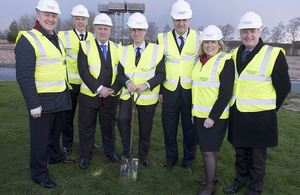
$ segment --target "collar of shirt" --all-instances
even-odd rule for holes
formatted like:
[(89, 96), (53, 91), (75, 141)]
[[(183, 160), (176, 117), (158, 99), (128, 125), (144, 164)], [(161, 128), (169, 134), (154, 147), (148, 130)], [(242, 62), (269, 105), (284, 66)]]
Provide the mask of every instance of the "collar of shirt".
[(250, 49), (247, 49), (246, 46), (243, 52), (244, 54), (247, 50), (248, 51), (252, 52), (255, 47), (254, 47)]
[[(102, 45), (106, 45), (106, 50), (108, 50), (108, 41), (103, 44), (101, 44), (97, 39), (98, 44), (101, 46)], [(101, 50), (103, 50), (102, 47), (101, 48), (100, 46)]]
[(184, 40), (184, 43), (186, 41), (188, 30), (185, 34), (181, 35), (177, 34), (175, 30), (175, 34), (177, 39), (177, 42), (180, 46), (181, 40), (179, 37), (180, 36), (182, 36)]
[(136, 44), (133, 44), (134, 50), (136, 54), (137, 48), (137, 47), (141, 48), (140, 51), (140, 52), (142, 56), (144, 49), (145, 51), (146, 44), (145, 46), (145, 41), (143, 41), (143, 42), (140, 46), (136, 46)]
[(85, 33), (81, 33), (78, 31), (77, 30), (75, 27), (75, 32), (76, 32), (79, 38), (81, 38), (80, 35), (80, 34), (84, 34), (84, 37), (86, 37), (86, 31), (83, 32)]

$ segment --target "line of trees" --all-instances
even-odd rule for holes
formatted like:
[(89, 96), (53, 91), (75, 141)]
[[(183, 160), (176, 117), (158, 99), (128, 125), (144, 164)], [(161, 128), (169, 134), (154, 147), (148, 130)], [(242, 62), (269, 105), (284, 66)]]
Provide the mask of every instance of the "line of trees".
[[(8, 42), (13, 43), (15, 43), (16, 39), (17, 36), (19, 31), (27, 30), (31, 30), (35, 24), (36, 20), (36, 16), (35, 14), (29, 15), (31, 14), (22, 14), (24, 15), (20, 16), (18, 20), (13, 20), (9, 27), (9, 31), (6, 33)], [(151, 42), (155, 42), (157, 39), (157, 35), (159, 32), (159, 30), (155, 22), (150, 21), (148, 24), (149, 26), (145, 39), (150, 41)], [(58, 18), (57, 26), (55, 30), (56, 31), (62, 31), (69, 30), (74, 28), (74, 25), (72, 21), (72, 20), (71, 16), (70, 18), (63, 20), (60, 19), (62, 18)], [(123, 37), (119, 36), (120, 32), (115, 32), (116, 30), (114, 25), (112, 28), (112, 32), (111, 39), (114, 41), (119, 42), (123, 42)], [(88, 21), (87, 30), (91, 32), (93, 32), (93, 21), (96, 15), (94, 12), (89, 12), (90, 17), (89, 17)], [(125, 38), (130, 39), (131, 39), (130, 34), (128, 28), (126, 28), (120, 33), (123, 34)]]
[[(272, 29), (265, 27), (263, 28), (261, 36), (264, 42), (277, 44), (282, 43), (288, 43), (292, 44), (291, 49), (292, 50), (294, 46), (294, 42), (299, 40), (300, 36), (300, 17), (296, 17), (289, 20), (287, 25), (284, 25), (282, 21), (276, 26)], [(4, 31), (3, 36), (7, 35), (7, 40), (11, 43), (15, 43), (17, 35), (20, 30), (30, 30), (34, 26), (36, 19), (35, 13), (31, 15), (25, 14), (20, 16), (18, 20), (14, 20), (9, 27), (9, 31)], [(223, 26), (221, 25), (218, 26), (221, 30), (223, 34), (225, 44), (234, 39), (235, 28), (232, 24), (228, 24)], [(157, 35), (160, 31), (155, 22), (150, 21), (147, 33), (145, 39), (151, 42), (156, 42), (157, 38)], [(114, 32), (115, 30), (113, 26), (111, 39), (117, 42), (122, 42), (124, 38), (129, 40), (131, 39), (129, 31), (127, 28), (120, 30), (123, 32)], [(55, 30), (60, 31), (69, 30), (74, 28), (74, 26), (71, 18), (66, 19), (62, 21), (59, 17), (58, 20), (58, 24)], [(93, 25), (92, 23), (96, 15), (94, 12), (89, 12), (90, 15), (87, 28), (88, 31), (93, 32)], [(163, 32), (167, 32), (173, 29), (168, 23), (164, 27)], [(202, 31), (205, 27), (201, 26), (196, 29)], [(122, 37), (118, 36), (121, 34), (125, 35)]]

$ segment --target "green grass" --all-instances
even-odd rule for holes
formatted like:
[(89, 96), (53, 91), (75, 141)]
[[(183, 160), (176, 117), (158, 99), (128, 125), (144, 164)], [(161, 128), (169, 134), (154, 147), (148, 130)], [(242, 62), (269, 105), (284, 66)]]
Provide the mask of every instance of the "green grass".
[[(204, 188), (195, 183), (205, 178), (201, 154), (198, 147), (196, 160), (194, 161), (193, 168), (194, 172), (191, 176), (189, 172), (181, 167), (181, 159), (183, 155), (182, 148), (182, 132), (180, 127), (178, 132), (179, 156), (179, 161), (173, 168), (171, 173), (162, 168), (166, 161), (165, 154), (163, 132), (161, 121), (161, 106), (159, 105), (156, 110), (155, 119), (152, 135), (151, 147), (148, 156), (151, 166), (147, 168), (139, 164), (137, 183), (120, 180), (119, 175), (120, 163), (110, 163), (110, 160), (104, 155), (101, 139), (100, 129), (98, 124), (95, 138), (97, 143), (102, 146), (99, 150), (94, 150), (94, 157), (90, 162), (90, 166), (85, 170), (79, 169), (79, 144), (77, 124), (77, 115), (75, 124), (76, 128), (74, 140), (73, 151), (69, 157), (78, 160), (75, 164), (68, 165), (63, 163), (48, 166), (50, 178), (59, 185), (53, 189), (47, 189), (34, 183), (30, 177), (29, 164), (30, 141), (29, 136), (28, 114), (24, 100), (16, 82), (14, 81), (4, 81), (0, 83), (0, 91), (1, 95), (0, 104), (0, 194), (46, 194), (66, 194), (70, 195), (85, 194), (117, 195), (121, 194), (170, 195), (180, 194), (185, 195), (192, 195), (196, 194)], [(274, 148), (269, 148), (263, 194), (300, 194), (300, 172), (299, 170), (300, 154), (299, 150), (300, 146), (300, 112), (295, 112), (283, 109), (278, 112), (279, 136), (279, 146)], [(220, 181), (216, 188), (216, 194), (225, 194), (221, 191), (231, 185), (235, 176), (234, 161), (235, 163), (235, 150), (225, 138), (221, 149), (218, 153), (218, 177)], [(116, 126), (116, 144), (117, 154), (122, 153), (122, 147), (119, 133)], [(136, 123), (134, 138), (134, 152), (133, 157), (137, 157), (138, 127)], [(246, 194), (246, 188), (242, 188), (237, 194)], [(300, 94), (290, 94), (290, 97), (295, 97), (300, 98)], [(284, 104), (290, 103), (287, 99)]]

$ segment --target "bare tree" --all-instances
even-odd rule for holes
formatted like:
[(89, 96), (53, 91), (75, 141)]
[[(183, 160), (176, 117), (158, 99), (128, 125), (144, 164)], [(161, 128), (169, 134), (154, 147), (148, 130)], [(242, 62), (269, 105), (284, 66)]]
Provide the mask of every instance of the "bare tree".
[(261, 35), (261, 39), (265, 42), (269, 42), (270, 38), (270, 34), (271, 34), (269, 29), (267, 28), (269, 27), (264, 27), (262, 30)]
[(234, 34), (234, 29), (233, 25), (229, 24), (228, 24), (224, 26), (220, 25), (219, 27), (221, 30), (223, 35), (223, 39), (226, 45), (228, 45), (226, 44), (234, 38), (232, 35)]
[(172, 29), (169, 25), (168, 23), (167, 23), (164, 28), (163, 33), (165, 33), (171, 31)]
[(203, 31), (204, 30), (204, 26), (201, 26), (197, 28), (197, 31)]
[(150, 21), (149, 23), (148, 21), (148, 28), (147, 33), (145, 37), (145, 41), (146, 40), (150, 42), (152, 42), (152, 43), (157, 41), (157, 35), (159, 31), (159, 30), (155, 22)]
[(289, 22), (286, 27), (286, 32), (288, 33), (289, 37), (287, 40), (290, 42), (291, 42), (290, 54), (291, 56), (294, 45), (294, 42), (298, 40), (299, 36), (300, 22), (300, 17), (296, 17), (294, 18), (289, 20)]
[(65, 31), (69, 30), (74, 29), (75, 26), (74, 25), (72, 19), (72, 17), (68, 18), (63, 21), (59, 20), (61, 19), (59, 18), (58, 24), (56, 28), (58, 31)]
[(124, 30), (124, 34), (125, 38), (132, 39), (131, 37), (129, 28), (126, 27)]
[(96, 16), (95, 12), (90, 11), (89, 14), (90, 16), (88, 20), (88, 24), (86, 28), (87, 31), (94, 33), (94, 29), (93, 24), (94, 19)]
[(34, 14), (24, 14), (20, 16), (18, 20), (19, 28), (19, 29), (23, 31), (24, 30), (30, 30), (34, 27), (36, 20), (36, 15)]
[(285, 26), (284, 26), (282, 21), (277, 25), (279, 26), (274, 27), (271, 32), (272, 32), (270, 38), (270, 40), (273, 42), (271, 43), (276, 43), (278, 46), (278, 43), (283, 42), (285, 38)]

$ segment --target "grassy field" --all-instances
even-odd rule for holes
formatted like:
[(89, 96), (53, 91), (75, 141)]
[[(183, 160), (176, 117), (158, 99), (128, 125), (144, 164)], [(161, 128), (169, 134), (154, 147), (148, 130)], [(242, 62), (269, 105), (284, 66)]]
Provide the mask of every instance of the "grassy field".
[[(77, 118), (75, 124), (76, 128), (74, 142), (73, 151), (69, 157), (78, 160), (75, 164), (68, 165), (63, 163), (52, 165), (48, 165), (51, 179), (59, 185), (53, 189), (47, 189), (36, 184), (32, 180), (30, 176), (29, 165), (30, 142), (29, 137), (28, 114), (25, 103), (16, 81), (4, 81), (0, 83), (0, 91), (1, 95), (0, 106), (0, 194), (43, 194), (47, 195), (66, 194), (70, 195), (85, 194), (117, 195), (128, 194), (138, 195), (143, 194), (148, 195), (174, 195), (178, 194), (187, 195), (195, 195), (204, 188), (195, 183), (205, 178), (201, 154), (198, 147), (197, 156), (192, 167), (194, 171), (193, 175), (189, 174), (188, 170), (182, 169), (180, 160), (174, 167), (171, 172), (166, 171), (162, 166), (166, 163), (164, 145), (163, 131), (161, 123), (161, 105), (157, 107), (152, 135), (152, 140), (150, 150), (148, 156), (151, 166), (146, 168), (139, 163), (138, 178), (136, 183), (120, 180), (119, 177), (120, 163), (110, 163), (110, 161), (104, 154), (101, 139), (100, 129), (98, 124), (95, 138), (97, 143), (102, 147), (94, 151), (94, 157), (90, 162), (90, 166), (85, 170), (79, 169), (79, 145), (77, 123)], [(268, 150), (267, 166), (263, 194), (280, 194), (284, 195), (289, 194), (300, 194), (300, 154), (299, 150), (300, 146), (300, 113), (284, 109), (281, 109), (278, 113), (279, 135), (279, 146)], [(234, 163), (235, 161), (235, 153), (234, 149), (225, 137), (221, 150), (218, 154), (218, 177), (220, 181), (216, 188), (216, 194), (224, 194), (222, 190), (232, 185), (235, 175)], [(180, 127), (178, 132), (179, 156), (179, 160), (183, 157), (182, 146), (182, 133)], [(116, 142), (117, 154), (122, 153), (122, 147), (119, 133), (116, 128), (117, 139)], [(134, 152), (133, 157), (137, 157), (138, 130), (134, 136)], [(237, 194), (246, 194), (246, 188), (242, 188)], [(289, 97), (300, 98), (300, 94), (290, 94)], [(284, 104), (290, 103), (287, 99)]]

